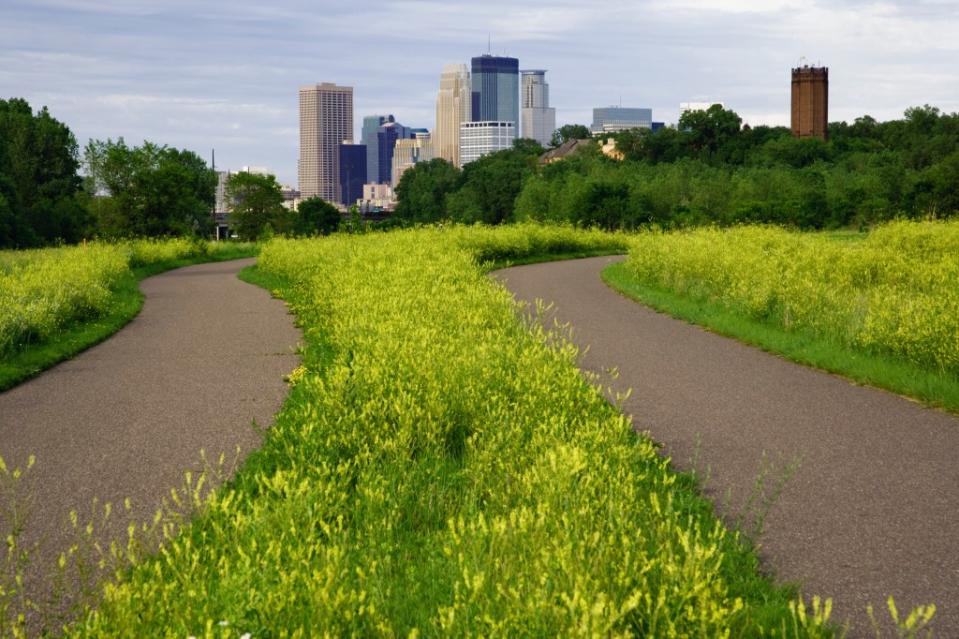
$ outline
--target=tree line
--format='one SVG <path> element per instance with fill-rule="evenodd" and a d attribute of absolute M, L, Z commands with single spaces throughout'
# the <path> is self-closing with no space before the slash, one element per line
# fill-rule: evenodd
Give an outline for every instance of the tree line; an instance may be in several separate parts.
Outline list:
<path fill-rule="evenodd" d="M 944 114 L 931 105 L 907 109 L 902 119 L 880 122 L 869 116 L 828 125 L 828 140 L 795 139 L 786 127 L 744 126 L 736 113 L 716 105 L 707 110 L 684 113 L 678 126 L 658 130 L 634 129 L 604 136 L 615 141 L 620 161 L 603 155 L 597 140 L 589 140 L 567 159 L 544 165 L 540 159 L 545 150 L 533 140 L 517 140 L 513 148 L 488 155 L 459 169 L 441 159 L 422 162 L 405 172 L 395 190 L 399 200 L 391 224 L 431 223 L 442 220 L 496 224 L 517 220 L 561 221 L 610 229 L 766 222 L 809 228 L 865 226 L 896 217 L 948 217 L 959 211 L 959 114 Z M 212 236 L 217 174 L 195 153 L 149 142 L 130 147 L 124 140 L 90 140 L 81 156 L 74 134 L 44 108 L 35 113 L 24 99 L 0 100 L 0 248 L 37 246 L 83 239 L 140 236 Z M 331 205 L 316 197 L 302 202 L 295 212 L 285 207 L 276 177 L 241 173 L 231 175 L 226 192 L 232 204 L 231 228 L 244 240 L 272 234 L 312 235 L 361 226 L 356 217 L 346 219 Z M 552 146 L 590 135 L 585 125 L 566 125 L 553 135 Z"/>
<path fill-rule="evenodd" d="M 959 114 L 945 114 L 930 106 L 909 108 L 902 119 L 880 123 L 868 116 L 828 125 L 828 140 L 793 137 L 785 127 L 744 126 L 736 113 L 716 105 L 707 110 L 684 113 L 678 126 L 656 131 L 636 129 L 603 136 L 602 142 L 614 139 L 621 161 L 603 155 L 596 140 L 589 141 L 566 159 L 545 165 L 539 162 L 540 147 L 529 140 L 519 140 L 513 149 L 491 154 L 459 170 L 440 159 L 407 170 L 396 190 L 400 200 L 395 215 L 408 222 L 429 222 L 442 219 L 496 223 L 526 219 L 560 221 L 611 229 L 650 226 L 669 228 L 701 224 L 774 223 L 809 229 L 866 226 L 892 218 L 947 217 L 959 212 Z M 585 135 L 586 127 L 571 125 L 557 132 L 553 145 Z"/>
<path fill-rule="evenodd" d="M 75 136 L 66 125 L 52 117 L 45 106 L 35 113 L 27 101 L 19 98 L 0 100 L 0 248 L 26 248 L 98 238 L 193 236 L 212 237 L 214 224 L 213 211 L 219 177 L 196 153 L 146 141 L 138 146 L 130 146 L 123 140 L 91 140 L 83 149 L 82 159 Z M 316 197 L 302 202 L 296 212 L 284 207 L 281 187 L 274 176 L 238 173 L 231 175 L 226 186 L 228 199 L 232 202 L 231 225 L 241 239 L 253 239 L 269 234 L 308 235 L 327 233 L 338 228 L 342 217 L 335 207 Z"/>

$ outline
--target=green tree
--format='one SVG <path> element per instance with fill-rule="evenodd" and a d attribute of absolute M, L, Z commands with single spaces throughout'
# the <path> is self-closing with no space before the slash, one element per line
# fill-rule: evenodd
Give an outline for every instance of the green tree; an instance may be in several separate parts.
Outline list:
<path fill-rule="evenodd" d="M 425 162 L 421 162 L 404 172 L 395 190 L 398 201 L 394 215 L 398 219 L 416 223 L 428 223 L 448 218 L 447 197 L 460 186 L 462 172 L 444 159 L 435 159 Z"/>
<path fill-rule="evenodd" d="M 693 150 L 697 151 L 703 159 L 712 159 L 718 156 L 723 157 L 719 152 L 739 134 L 741 128 L 742 120 L 734 111 L 725 109 L 718 104 L 714 104 L 705 111 L 699 110 L 688 111 L 682 114 L 679 121 L 679 128 L 688 134 L 689 143 Z"/>
<path fill-rule="evenodd" d="M 534 173 L 542 147 L 524 141 L 513 148 L 489 154 L 466 165 L 463 170 L 462 185 L 458 191 L 449 195 L 447 200 L 450 217 L 458 221 L 469 223 L 481 222 L 489 224 L 499 224 L 510 220 L 513 216 L 515 202 L 527 177 Z"/>
<path fill-rule="evenodd" d="M 576 124 L 569 124 L 561 127 L 553 132 L 550 143 L 551 147 L 557 147 L 570 140 L 583 139 L 591 139 L 591 132 L 588 126 Z"/>
<path fill-rule="evenodd" d="M 342 215 L 336 207 L 319 197 L 311 197 L 300 202 L 293 220 L 292 232 L 299 236 L 326 235 L 334 232 L 339 228 L 342 221 Z"/>
<path fill-rule="evenodd" d="M 85 149 L 85 161 L 91 187 L 101 199 L 90 207 L 98 217 L 98 227 L 102 234 L 109 236 L 133 235 L 140 236 L 180 236 L 193 234 L 205 236 L 212 232 L 212 214 L 217 178 L 215 172 L 208 168 L 204 160 L 192 152 L 145 142 L 139 147 L 130 147 L 120 138 L 116 141 L 92 140 Z"/>
<path fill-rule="evenodd" d="M 45 107 L 35 114 L 24 99 L 0 100 L 0 216 L 0 247 L 35 246 L 57 241 L 76 242 L 88 232 L 89 221 L 80 199 L 81 180 L 76 173 L 79 167 L 77 142 L 69 128 L 52 117 Z"/>
<path fill-rule="evenodd" d="M 293 216 L 283 205 L 282 188 L 273 175 L 262 175 L 246 172 L 241 172 L 230 175 L 226 187 L 227 196 L 232 203 L 231 214 L 231 225 L 241 239 L 254 240 L 267 228 L 272 232 L 283 234 L 293 231 Z"/>

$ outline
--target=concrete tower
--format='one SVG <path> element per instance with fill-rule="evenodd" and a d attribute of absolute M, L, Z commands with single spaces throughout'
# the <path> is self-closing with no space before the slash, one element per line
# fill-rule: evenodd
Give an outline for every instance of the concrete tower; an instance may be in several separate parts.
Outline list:
<path fill-rule="evenodd" d="M 817 137 L 824 140 L 827 138 L 828 112 L 828 67 L 811 67 L 807 66 L 792 69 L 791 112 L 791 128 L 793 137 Z"/>
<path fill-rule="evenodd" d="M 521 137 L 533 139 L 546 147 L 550 142 L 555 128 L 555 109 L 549 106 L 549 88 L 545 80 L 545 70 L 525 70 L 520 72 L 521 76 Z"/>
<path fill-rule="evenodd" d="M 339 145 L 344 142 L 351 143 L 353 138 L 353 88 L 329 83 L 322 83 L 299 88 L 300 136 L 300 156 L 298 170 L 299 189 L 303 198 L 318 196 L 331 203 L 336 203 L 341 200 L 339 167 Z"/>
<path fill-rule="evenodd" d="M 435 157 L 444 159 L 460 167 L 460 148 L 459 143 L 460 125 L 471 120 L 471 93 L 470 74 L 466 64 L 450 64 L 444 65 L 440 81 L 440 87 L 436 104 L 436 124 L 433 134 L 433 151 Z"/>

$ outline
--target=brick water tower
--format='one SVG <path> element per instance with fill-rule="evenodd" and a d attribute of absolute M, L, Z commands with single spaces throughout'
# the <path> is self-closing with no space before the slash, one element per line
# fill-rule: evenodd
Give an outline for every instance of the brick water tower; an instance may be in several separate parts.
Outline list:
<path fill-rule="evenodd" d="M 817 137 L 823 140 L 827 139 L 828 109 L 828 68 L 805 65 L 792 69 L 791 120 L 792 135 L 799 138 L 808 137 Z"/>

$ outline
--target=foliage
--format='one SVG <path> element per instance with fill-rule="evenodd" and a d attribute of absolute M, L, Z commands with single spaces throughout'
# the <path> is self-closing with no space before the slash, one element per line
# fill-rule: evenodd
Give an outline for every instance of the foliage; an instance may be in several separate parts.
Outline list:
<path fill-rule="evenodd" d="M 301 201 L 295 214 L 292 228 L 293 234 L 300 236 L 327 235 L 338 230 L 342 221 L 342 216 L 335 206 L 319 197 L 312 197 Z"/>
<path fill-rule="evenodd" d="M 635 129 L 614 134 L 617 149 L 625 154 L 625 161 L 617 163 L 595 154 L 579 153 L 566 160 L 540 168 L 526 179 L 515 203 L 515 219 L 554 220 L 619 228 L 650 226 L 673 228 L 705 224 L 729 225 L 753 222 L 768 222 L 810 229 L 871 225 L 899 217 L 949 217 L 959 209 L 959 114 L 943 115 L 931 107 L 908 109 L 904 120 L 879 123 L 867 116 L 856 120 L 854 124 L 832 123 L 829 140 L 793 138 L 787 128 L 741 127 L 738 115 L 715 105 L 707 111 L 687 112 L 677 129 L 646 130 Z"/>
<path fill-rule="evenodd" d="M 688 133 L 686 144 L 694 151 L 705 157 L 712 157 L 729 146 L 731 140 L 739 134 L 742 121 L 740 117 L 731 110 L 727 110 L 715 103 L 706 110 L 691 110 L 683 113 L 679 121 L 679 129 Z"/>
<path fill-rule="evenodd" d="M 787 595 L 758 576 L 755 557 L 717 520 L 688 477 L 675 474 L 650 441 L 632 431 L 630 423 L 576 370 L 576 350 L 565 340 L 519 318 L 511 295 L 485 277 L 474 247 L 495 245 L 517 257 L 533 247 L 571 245 L 585 251 L 621 238 L 525 225 L 518 229 L 424 229 L 307 240 L 273 240 L 260 255 L 260 268 L 297 314 L 307 340 L 303 366 L 292 374 L 293 391 L 262 449 L 253 455 L 232 483 L 212 494 L 202 515 L 158 553 L 106 588 L 102 604 L 66 633 L 75 636 L 201 635 L 225 628 L 232 636 L 307 636 L 319 629 L 333 636 L 568 636 L 779 636 L 831 636 L 821 613 L 798 616 Z"/>
<path fill-rule="evenodd" d="M 232 203 L 231 216 L 231 226 L 241 240 L 256 240 L 266 232 L 271 235 L 273 232 L 286 233 L 293 230 L 293 214 L 283 206 L 282 188 L 273 175 L 262 175 L 243 171 L 230 175 L 226 187 L 227 196 Z"/>
<path fill-rule="evenodd" d="M 515 200 L 522 188 L 524 180 L 535 171 L 539 155 L 543 152 L 542 147 L 530 140 L 517 140 L 514 148 L 489 154 L 466 165 L 463 169 L 461 184 L 457 191 L 447 195 L 447 207 L 450 218 L 456 221 L 467 223 L 499 224 L 512 220 Z"/>
<path fill-rule="evenodd" d="M 98 231 L 104 237 L 144 236 L 148 237 L 197 235 L 206 236 L 212 232 L 212 211 L 217 181 L 216 175 L 199 156 L 192 152 L 146 142 L 141 147 L 130 147 L 120 138 L 116 141 L 91 140 L 85 149 L 85 163 L 88 174 L 89 189 L 95 196 L 91 210 L 95 213 Z"/>
<path fill-rule="evenodd" d="M 459 188 L 462 172 L 450 163 L 442 159 L 435 159 L 427 162 L 420 162 L 404 172 L 395 190 L 398 202 L 394 215 L 399 219 L 415 223 L 428 223 L 448 218 L 447 195 Z"/>
<path fill-rule="evenodd" d="M 77 143 L 69 128 L 52 117 L 45 107 L 35 114 L 24 99 L 0 100 L 0 247 L 30 247 L 57 242 L 77 242 L 87 231 L 88 221 L 78 176 Z"/>
<path fill-rule="evenodd" d="M 740 227 L 728 230 L 710 228 L 680 233 L 645 233 L 633 239 L 627 266 L 640 282 L 699 300 L 716 301 L 741 315 L 776 325 L 788 331 L 804 332 L 867 352 L 892 355 L 932 372 L 959 374 L 959 228 L 959 222 L 896 222 L 879 227 L 860 242 L 838 242 L 821 235 L 797 233 L 771 227 Z"/>
<path fill-rule="evenodd" d="M 550 143 L 551 147 L 557 147 L 570 140 L 582 140 L 591 138 L 591 131 L 586 125 L 568 124 L 559 128 L 553 132 Z"/>

